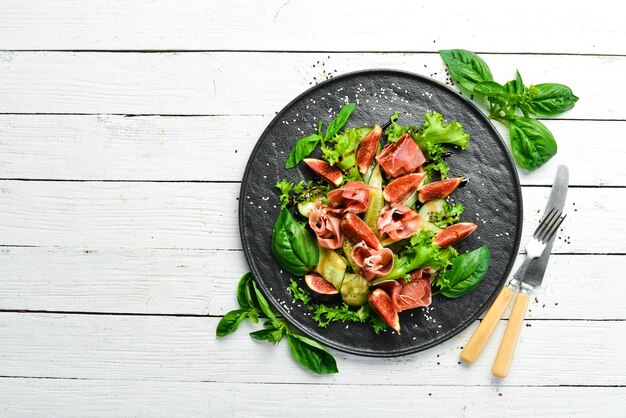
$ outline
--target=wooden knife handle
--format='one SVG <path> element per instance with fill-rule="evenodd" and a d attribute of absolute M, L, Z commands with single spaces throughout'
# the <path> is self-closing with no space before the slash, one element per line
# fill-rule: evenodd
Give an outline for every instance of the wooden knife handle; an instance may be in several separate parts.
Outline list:
<path fill-rule="evenodd" d="M 492 371 L 493 375 L 500 378 L 506 377 L 511 363 L 517 342 L 528 304 L 529 299 L 529 295 L 525 293 L 519 293 L 517 297 L 514 305 L 494 363 Z"/>
<path fill-rule="evenodd" d="M 501 291 L 483 319 L 479 326 L 463 349 L 460 356 L 461 360 L 469 364 L 473 363 L 479 355 L 493 332 L 501 317 L 504 311 L 512 300 L 514 293 L 510 287 L 505 286 Z"/>

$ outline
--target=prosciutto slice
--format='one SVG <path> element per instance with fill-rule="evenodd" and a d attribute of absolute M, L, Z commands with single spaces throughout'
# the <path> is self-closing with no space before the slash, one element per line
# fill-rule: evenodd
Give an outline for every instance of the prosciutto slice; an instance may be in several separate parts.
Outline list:
<path fill-rule="evenodd" d="M 358 181 L 352 181 L 347 183 L 341 188 L 333 190 L 327 194 L 331 208 L 335 213 L 342 214 L 348 212 L 358 214 L 365 212 L 369 204 L 370 196 L 370 191 L 373 187 Z"/>
<path fill-rule="evenodd" d="M 409 134 L 405 134 L 393 144 L 387 144 L 376 158 L 378 162 L 388 176 L 393 178 L 412 173 L 427 160 L 420 149 Z"/>
<path fill-rule="evenodd" d="M 380 286 L 390 295 L 394 309 L 399 312 L 420 307 L 430 306 L 432 300 L 432 292 L 430 279 L 430 275 L 421 268 L 412 273 L 409 283 L 402 280 L 383 283 Z"/>
<path fill-rule="evenodd" d="M 415 234 L 419 230 L 421 218 L 419 214 L 404 205 L 397 206 L 393 208 L 388 205 L 386 205 L 383 209 L 377 222 L 377 227 L 381 237 L 388 236 L 391 241 L 398 241 L 409 237 Z"/>
<path fill-rule="evenodd" d="M 373 249 L 367 246 L 366 242 L 362 241 L 356 244 L 351 253 L 353 260 L 361 269 L 364 277 L 369 281 L 387 274 L 392 270 L 394 263 L 394 256 L 392 251 L 387 248 L 383 248 L 380 250 Z"/>
<path fill-rule="evenodd" d="M 344 238 L 344 234 L 340 226 L 341 220 L 334 212 L 324 205 L 321 205 L 312 209 L 309 215 L 309 225 L 315 234 L 318 242 L 323 247 L 329 249 L 339 249 L 343 244 Z"/>

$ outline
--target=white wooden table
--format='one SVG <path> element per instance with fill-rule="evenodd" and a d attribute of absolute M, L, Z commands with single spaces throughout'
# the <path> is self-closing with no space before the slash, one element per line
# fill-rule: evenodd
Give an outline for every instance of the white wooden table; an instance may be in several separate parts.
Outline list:
<path fill-rule="evenodd" d="M 626 239 L 626 171 L 623 163 L 626 157 L 626 27 L 616 3 L 551 4 L 545 1 L 505 2 L 354 2 L 289 0 L 179 1 L 3 0 L 0 9 L 0 416 L 382 416 L 624 416 L 626 412 Z M 504 381 L 491 377 L 490 369 L 506 318 L 477 363 L 470 367 L 458 363 L 459 351 L 477 324 L 437 348 L 400 358 L 375 360 L 334 352 L 341 373 L 322 378 L 304 371 L 289 358 L 286 344 L 275 347 L 248 338 L 249 325 L 228 338 L 217 340 L 214 329 L 222 314 L 236 307 L 235 282 L 247 270 L 237 228 L 237 197 L 245 163 L 262 129 L 292 97 L 331 74 L 376 67 L 398 68 L 443 79 L 443 67 L 437 49 L 464 48 L 480 52 L 500 81 L 507 81 L 518 67 L 527 83 L 554 81 L 568 84 L 581 99 L 574 110 L 546 123 L 558 139 L 559 154 L 543 168 L 529 175 L 522 173 L 526 237 L 537 220 L 558 163 L 569 165 L 572 185 L 566 206 L 569 216 L 556 244 L 545 282 L 532 301 L 510 376 Z"/>

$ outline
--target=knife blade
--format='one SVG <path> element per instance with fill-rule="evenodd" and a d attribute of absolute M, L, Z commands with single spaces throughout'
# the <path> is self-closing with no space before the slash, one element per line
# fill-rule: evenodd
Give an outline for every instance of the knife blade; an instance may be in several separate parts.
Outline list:
<path fill-rule="evenodd" d="M 566 166 L 561 165 L 558 168 L 549 198 L 544 211 L 544 215 L 552 208 L 562 210 L 564 206 L 567 194 L 569 179 L 569 173 Z M 550 257 L 553 245 L 556 235 L 547 243 L 546 247 L 539 258 L 532 260 L 522 280 L 522 282 L 534 287 L 539 286 L 542 282 L 547 265 Z"/>

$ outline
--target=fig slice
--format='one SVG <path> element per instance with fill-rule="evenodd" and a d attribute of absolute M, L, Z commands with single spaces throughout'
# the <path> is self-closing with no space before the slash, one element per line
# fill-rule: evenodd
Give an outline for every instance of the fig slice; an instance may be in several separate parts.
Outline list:
<path fill-rule="evenodd" d="M 385 200 L 389 202 L 391 207 L 397 206 L 404 202 L 412 193 L 416 191 L 424 179 L 425 174 L 421 173 L 413 173 L 395 179 L 388 184 L 383 191 L 383 196 Z"/>
<path fill-rule="evenodd" d="M 304 276 L 305 283 L 312 292 L 312 295 L 316 298 L 323 301 L 325 300 L 329 300 L 335 297 L 339 292 L 333 284 L 326 280 L 320 275 L 315 273 L 311 273 Z"/>
<path fill-rule="evenodd" d="M 395 309 L 394 309 L 392 300 L 389 296 L 383 289 L 377 288 L 369 295 L 368 302 L 377 315 L 399 334 L 400 334 L 400 326 L 399 317 Z"/>
<path fill-rule="evenodd" d="M 373 129 L 364 137 L 357 150 L 356 157 L 356 162 L 361 174 L 365 174 L 371 165 L 375 157 L 381 135 L 382 135 L 382 128 L 377 124 L 375 124 Z"/>
<path fill-rule="evenodd" d="M 364 221 L 356 215 L 348 212 L 341 221 L 341 227 L 345 235 L 355 242 L 359 242 L 364 241 L 367 246 L 373 249 L 380 250 L 382 246 L 379 240 L 374 233 Z"/>
<path fill-rule="evenodd" d="M 343 181 L 343 176 L 340 170 L 336 167 L 332 166 L 325 161 L 317 159 L 311 158 L 306 158 L 302 160 L 308 165 L 308 167 L 324 179 L 337 187 L 339 187 Z"/>
<path fill-rule="evenodd" d="M 444 180 L 427 184 L 423 186 L 418 189 L 418 200 L 422 203 L 435 199 L 442 199 L 448 197 L 459 185 L 463 180 L 462 176 L 455 178 L 451 178 Z"/>
<path fill-rule="evenodd" d="M 441 231 L 437 234 L 433 240 L 433 242 L 441 248 L 447 247 L 460 241 L 470 235 L 477 228 L 476 224 L 469 222 L 462 222 L 460 223 L 454 224 Z"/>

